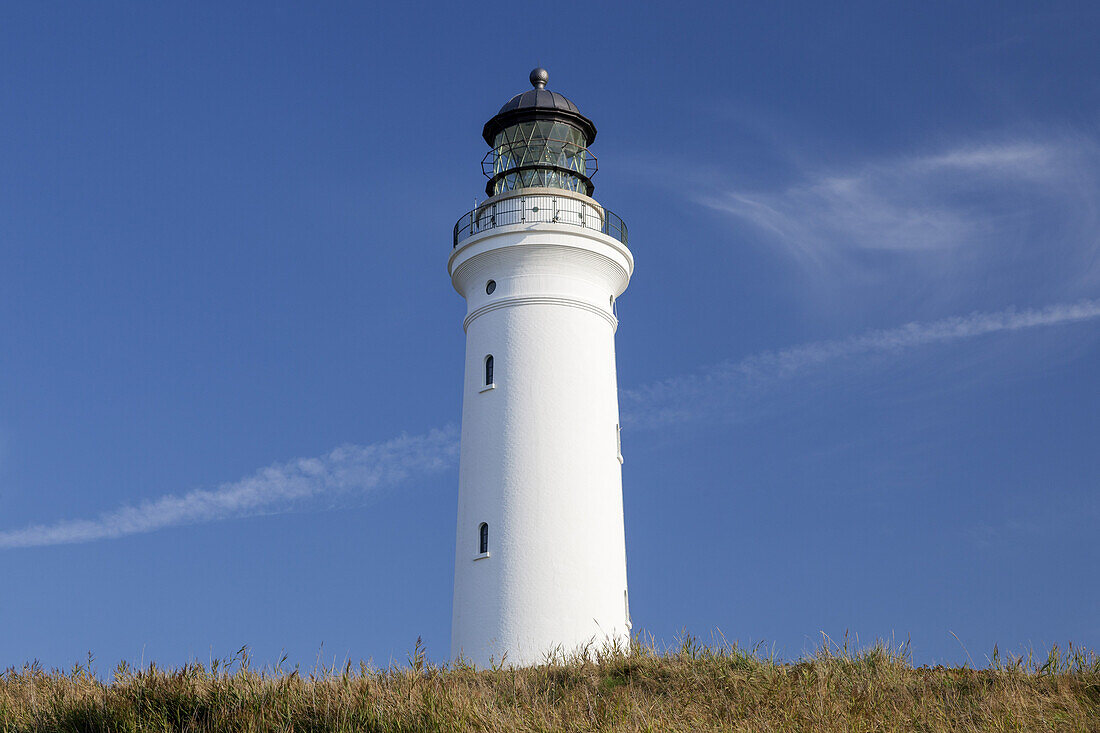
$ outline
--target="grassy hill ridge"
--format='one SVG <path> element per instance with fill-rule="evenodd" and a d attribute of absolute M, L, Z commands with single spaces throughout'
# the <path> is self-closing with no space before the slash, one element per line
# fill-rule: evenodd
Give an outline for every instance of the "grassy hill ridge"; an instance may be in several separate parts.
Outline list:
<path fill-rule="evenodd" d="M 117 667 L 110 682 L 101 680 L 86 666 L 48 673 L 35 663 L 0 674 L 0 732 L 41 731 L 1013 731 L 1100 731 L 1100 658 L 1086 650 L 1053 648 L 1047 655 L 1004 658 L 996 650 L 987 668 L 913 667 L 906 648 L 880 644 L 857 652 L 825 642 L 817 652 L 797 662 L 780 662 L 760 652 L 722 643 L 706 647 L 687 635 L 678 648 L 661 651 L 636 641 L 630 650 L 594 648 L 566 659 L 560 655 L 535 668 L 478 670 L 461 663 L 440 667 L 428 663 L 419 642 L 407 666 L 320 668 L 311 672 L 253 667 L 244 648 L 233 658 L 205 666 L 193 663 L 177 669 Z"/>

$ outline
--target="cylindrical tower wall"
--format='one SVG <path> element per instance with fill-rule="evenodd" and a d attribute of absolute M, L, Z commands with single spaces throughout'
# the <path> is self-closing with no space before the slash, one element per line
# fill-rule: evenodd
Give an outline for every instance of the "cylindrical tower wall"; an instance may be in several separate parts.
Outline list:
<path fill-rule="evenodd" d="M 614 300 L 625 288 L 634 265 L 628 249 L 610 237 L 561 224 L 501 228 L 472 239 L 452 255 L 451 270 L 454 287 L 467 299 L 467 347 L 464 386 L 452 643 L 452 653 L 483 666 L 494 660 L 519 665 L 537 663 L 558 646 L 567 653 L 588 642 L 627 641 L 629 632 L 614 342 Z M 488 524 L 487 556 L 481 553 L 480 527 Z M 486 385 L 486 357 L 493 358 L 492 384 Z M 489 295 L 485 287 L 491 279 L 495 286 Z"/>

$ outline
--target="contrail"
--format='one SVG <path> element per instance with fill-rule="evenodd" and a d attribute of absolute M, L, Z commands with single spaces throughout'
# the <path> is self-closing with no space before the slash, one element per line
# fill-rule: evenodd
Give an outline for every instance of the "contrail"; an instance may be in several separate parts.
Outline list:
<path fill-rule="evenodd" d="M 0 531 L 0 549 L 47 546 L 116 538 L 181 525 L 287 511 L 307 500 L 321 496 L 369 492 L 443 470 L 453 464 L 458 452 L 457 430 L 453 425 L 416 436 L 405 436 L 366 446 L 341 446 L 320 457 L 295 460 L 269 466 L 242 480 L 224 484 L 212 490 L 197 490 L 181 495 L 168 495 L 133 506 L 123 506 L 92 519 L 64 520 L 49 525 L 35 525 L 16 530 Z"/>
<path fill-rule="evenodd" d="M 209 490 L 197 490 L 181 495 L 169 495 L 133 506 L 123 506 L 92 519 L 67 520 L 0 532 L 0 549 L 38 547 L 116 538 L 175 526 L 289 511 L 306 501 L 323 496 L 369 492 L 440 472 L 453 465 L 458 455 L 458 431 L 453 425 L 416 436 L 405 436 L 366 446 L 345 445 L 317 458 L 300 459 L 267 467 L 244 479 Z M 706 416 L 709 407 L 732 395 L 746 393 L 764 383 L 801 373 L 837 360 L 877 352 L 897 352 L 929 344 L 963 340 L 994 333 L 1087 321 L 1100 317 L 1100 298 L 1033 309 L 981 313 L 875 331 L 839 340 L 814 342 L 778 351 L 765 352 L 737 361 L 724 362 L 683 376 L 620 392 L 624 423 L 635 429 L 651 429 Z"/>
<path fill-rule="evenodd" d="M 652 428 L 697 419 L 729 396 L 750 394 L 764 384 L 800 373 L 836 360 L 877 352 L 896 352 L 925 345 L 970 339 L 988 334 L 1086 321 L 1100 317 L 1100 298 L 1072 303 L 1055 304 L 1043 308 L 1019 310 L 1012 308 L 996 312 L 978 312 L 925 323 L 912 322 L 893 329 L 873 331 L 843 339 L 808 343 L 782 350 L 764 352 L 736 361 L 728 361 L 702 369 L 694 374 L 676 377 L 620 393 L 624 425 L 634 428 Z"/>

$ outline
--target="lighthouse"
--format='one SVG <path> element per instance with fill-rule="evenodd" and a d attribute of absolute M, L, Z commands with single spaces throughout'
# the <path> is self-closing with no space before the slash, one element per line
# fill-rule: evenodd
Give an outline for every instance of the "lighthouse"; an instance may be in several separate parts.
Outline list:
<path fill-rule="evenodd" d="M 466 336 L 457 521 L 451 654 L 480 666 L 537 664 L 552 654 L 568 654 L 588 644 L 628 644 L 631 626 L 627 585 L 620 438 L 614 337 L 617 327 L 616 300 L 627 287 L 634 265 L 623 220 L 592 198 L 597 159 L 590 151 L 597 127 L 565 96 L 547 89 L 548 71 L 539 67 L 530 73 L 531 88 L 513 97 L 482 128 L 489 150 L 482 162 L 488 198 L 456 222 L 448 266 L 453 286 L 467 303 L 463 326 Z"/>

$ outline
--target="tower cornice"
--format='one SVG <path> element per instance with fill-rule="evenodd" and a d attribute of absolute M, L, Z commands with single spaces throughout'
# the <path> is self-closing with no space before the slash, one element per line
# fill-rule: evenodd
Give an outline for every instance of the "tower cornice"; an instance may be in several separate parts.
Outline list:
<path fill-rule="evenodd" d="M 536 296 L 520 296 L 505 298 L 485 304 L 467 315 L 463 322 L 463 331 L 468 331 L 470 325 L 475 319 L 488 312 L 502 308 L 530 305 L 551 305 L 578 308 L 596 314 L 608 322 L 613 332 L 617 330 L 618 320 L 612 312 L 598 307 L 580 298 L 562 295 L 540 295 Z"/>
<path fill-rule="evenodd" d="M 447 267 L 453 281 L 460 277 L 462 268 L 475 259 L 488 254 L 511 248 L 535 248 L 585 251 L 595 257 L 606 261 L 622 272 L 624 290 L 633 272 L 634 258 L 629 249 L 619 241 L 600 232 L 563 224 L 540 222 L 534 223 L 507 225 L 480 233 L 467 240 L 451 254 Z"/>

